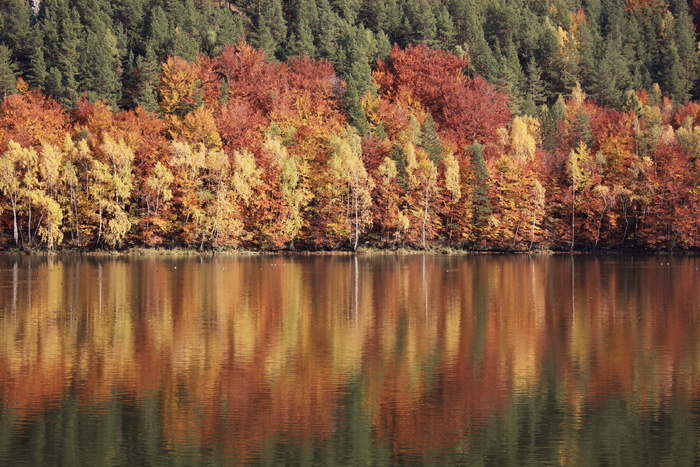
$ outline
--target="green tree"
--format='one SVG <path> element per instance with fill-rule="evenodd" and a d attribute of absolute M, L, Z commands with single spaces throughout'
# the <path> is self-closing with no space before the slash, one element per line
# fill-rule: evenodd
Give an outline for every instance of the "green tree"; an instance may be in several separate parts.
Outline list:
<path fill-rule="evenodd" d="M 485 146 L 475 142 L 468 148 L 471 152 L 471 163 L 474 176 L 474 184 L 472 194 L 474 241 L 478 242 L 484 233 L 489 223 L 493 210 L 488 194 L 490 182 L 489 181 L 489 174 L 485 162 L 483 152 Z"/>
<path fill-rule="evenodd" d="M 31 44 L 31 39 L 32 33 L 30 27 L 30 23 L 32 14 L 29 2 L 25 0 L 7 0 L 4 4 L 2 10 L 3 14 L 0 17 L 0 43 L 5 44 L 11 52 L 13 61 L 20 65 L 22 74 L 27 72 L 30 64 Z"/>
<path fill-rule="evenodd" d="M 617 34 L 611 34 L 602 45 L 602 52 L 599 58 L 592 74 L 591 95 L 600 105 L 619 108 L 623 105 L 626 91 L 631 88 L 631 79 L 627 61 L 622 52 L 623 43 L 621 37 Z"/>
<path fill-rule="evenodd" d="M 431 114 L 428 114 L 425 119 L 422 129 L 422 145 L 431 161 L 437 166 L 442 161 L 443 146 L 437 131 L 435 122 Z"/>
<path fill-rule="evenodd" d="M 137 57 L 135 69 L 135 94 L 133 100 L 135 104 L 142 107 L 150 112 L 156 112 L 159 110 L 158 101 L 159 77 L 157 58 L 155 53 L 152 47 L 147 46 L 145 55 Z"/>
<path fill-rule="evenodd" d="M 39 27 L 33 27 L 30 42 L 29 65 L 28 69 L 25 75 L 29 84 L 34 88 L 42 90 L 45 90 L 45 84 L 47 77 L 47 67 L 44 55 L 44 46 L 42 29 Z"/>
<path fill-rule="evenodd" d="M 94 30 L 88 30 L 87 35 L 80 50 L 79 73 L 79 83 L 78 90 L 80 94 L 86 94 L 89 100 L 93 101 L 104 99 L 115 108 L 120 99 L 121 85 L 118 78 L 119 63 L 119 54 L 116 43 L 116 38 L 101 21 L 95 20 L 93 24 Z"/>
<path fill-rule="evenodd" d="M 265 50 L 267 59 L 279 57 L 282 51 L 282 45 L 285 43 L 287 34 L 287 25 L 284 18 L 283 5 L 281 0 L 259 0 L 254 15 L 255 27 L 251 33 L 251 43 L 257 48 Z"/>
<path fill-rule="evenodd" d="M 10 50 L 4 45 L 0 44 L 0 101 L 9 95 L 16 92 L 15 83 L 16 85 L 15 65 L 12 60 Z"/>
<path fill-rule="evenodd" d="M 318 13 L 314 0 L 294 0 L 291 6 L 291 9 L 294 20 L 289 26 L 286 51 L 286 57 L 305 56 L 315 58 L 316 54 L 313 31 L 311 25 L 318 24 Z"/>

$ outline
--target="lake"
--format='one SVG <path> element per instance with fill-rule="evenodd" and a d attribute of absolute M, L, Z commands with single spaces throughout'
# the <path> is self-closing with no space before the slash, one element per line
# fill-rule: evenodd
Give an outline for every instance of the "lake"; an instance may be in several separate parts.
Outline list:
<path fill-rule="evenodd" d="M 0 465 L 226 465 L 248 463 L 371 465 L 406 464 L 528 465 L 698 465 L 700 457 L 700 259 L 682 256 L 444 256 L 440 255 L 316 256 L 168 257 L 0 256 Z"/>

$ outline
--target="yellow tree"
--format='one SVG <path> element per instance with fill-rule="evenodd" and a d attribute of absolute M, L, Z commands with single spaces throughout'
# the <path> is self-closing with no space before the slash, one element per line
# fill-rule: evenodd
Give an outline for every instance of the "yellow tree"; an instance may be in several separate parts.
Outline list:
<path fill-rule="evenodd" d="M 134 151 L 122 140 L 115 141 L 109 134 L 105 134 L 100 150 L 103 160 L 92 160 L 90 190 L 93 200 L 97 203 L 98 219 L 98 227 L 97 242 L 103 241 L 112 249 L 122 244 L 132 224 L 127 211 L 127 204 L 130 199 L 133 188 L 133 169 Z"/>
<path fill-rule="evenodd" d="M 144 183 L 144 196 L 146 203 L 146 227 L 147 237 L 143 240 L 151 244 L 157 243 L 158 239 L 151 236 L 151 225 L 153 225 L 162 231 L 166 229 L 166 221 L 159 216 L 162 206 L 169 202 L 173 198 L 172 185 L 175 176 L 166 165 L 157 161 Z"/>
<path fill-rule="evenodd" d="M 218 149 L 206 150 L 204 169 L 204 188 L 198 195 L 204 203 L 203 216 L 198 219 L 198 227 L 200 239 L 200 250 L 206 244 L 213 248 L 218 248 L 228 246 L 237 246 L 243 237 L 244 231 L 244 224 L 241 218 L 241 207 L 249 203 L 253 195 L 254 189 L 260 182 L 260 171 L 256 166 L 253 156 L 247 152 L 236 152 L 231 158 L 223 151 Z"/>
<path fill-rule="evenodd" d="M 409 141 L 405 146 L 405 154 L 407 163 L 406 170 L 409 188 L 410 192 L 408 202 L 410 209 L 410 218 L 418 219 L 420 223 L 420 243 L 423 249 L 426 249 L 427 234 L 428 228 L 431 223 L 432 205 L 433 199 L 437 193 L 437 168 L 433 162 L 422 148 L 417 148 Z"/>
<path fill-rule="evenodd" d="M 38 160 L 38 169 L 41 180 L 41 184 L 35 191 L 34 199 L 41 212 L 36 232 L 49 249 L 63 240 L 63 210 L 59 202 L 59 193 L 61 186 L 61 169 L 64 158 L 64 152 L 58 147 L 44 142 Z"/>
<path fill-rule="evenodd" d="M 343 135 L 332 135 L 329 142 L 332 148 L 332 153 L 329 159 L 329 165 L 331 177 L 331 190 L 336 198 L 344 206 L 344 228 L 340 229 L 348 239 L 352 249 L 357 250 L 360 235 L 372 225 L 371 204 L 372 204 L 371 193 L 375 183 L 369 176 L 362 160 L 361 138 L 352 127 L 347 127 Z"/>
<path fill-rule="evenodd" d="M 571 186 L 571 240 L 570 249 L 573 250 L 575 242 L 576 192 L 586 187 L 587 181 L 585 165 L 589 157 L 589 150 L 585 143 L 581 141 L 576 148 L 570 151 L 566 163 L 566 168 Z"/>
<path fill-rule="evenodd" d="M 167 115 L 174 114 L 180 117 L 184 116 L 195 108 L 197 101 L 197 94 L 200 86 L 200 82 L 196 63 L 190 62 L 177 57 L 169 57 L 163 65 L 160 79 L 159 98 L 159 105 L 162 112 Z"/>
<path fill-rule="evenodd" d="M 9 202 L 13 213 L 13 237 L 15 245 L 19 245 L 19 231 L 18 218 L 19 204 L 22 197 L 25 196 L 26 189 L 23 183 L 26 173 L 32 169 L 36 162 L 37 156 L 36 151 L 30 148 L 24 148 L 14 141 L 9 141 L 8 148 L 0 158 L 0 190 Z"/>
<path fill-rule="evenodd" d="M 232 172 L 230 180 L 230 186 L 240 217 L 242 214 L 243 210 L 249 208 L 257 190 L 257 187 L 262 184 L 262 170 L 257 166 L 254 155 L 245 149 L 241 151 L 235 151 L 232 158 Z M 242 232 L 241 239 L 244 239 L 245 232 Z M 242 224 L 245 219 L 241 219 Z"/>
<path fill-rule="evenodd" d="M 535 239 L 536 230 L 540 223 L 545 211 L 545 189 L 537 178 L 535 179 L 530 192 L 531 206 L 531 232 L 530 241 L 528 249 L 532 249 Z"/>
<path fill-rule="evenodd" d="M 173 194 L 173 203 L 176 207 L 178 218 L 179 226 L 182 231 L 182 239 L 185 244 L 191 245 L 202 239 L 198 227 L 204 216 L 203 206 L 206 193 L 203 189 L 203 171 L 205 166 L 207 149 L 201 144 L 195 151 L 187 142 L 173 141 L 170 146 L 169 151 L 171 156 L 169 162 L 173 172 L 174 178 L 172 186 Z"/>
<path fill-rule="evenodd" d="M 64 145 L 65 160 L 62 167 L 60 183 L 65 191 L 64 214 L 69 218 L 71 239 L 77 246 L 82 247 L 96 228 L 92 222 L 95 212 L 90 190 L 93 161 L 93 154 L 86 140 L 82 139 L 75 143 L 67 136 Z"/>
<path fill-rule="evenodd" d="M 399 214 L 398 199 L 398 191 L 395 186 L 398 175 L 398 170 L 396 162 L 391 158 L 386 156 L 378 166 L 375 177 L 377 181 L 375 185 L 376 190 L 377 208 L 377 213 L 375 216 L 381 229 L 381 238 L 384 242 L 388 235 L 388 231 L 393 231 L 395 236 L 398 236 L 398 218 Z"/>
<path fill-rule="evenodd" d="M 269 138 L 265 141 L 265 147 L 271 155 L 279 171 L 279 185 L 286 203 L 287 212 L 283 222 L 282 231 L 292 246 L 304 224 L 303 211 L 313 197 L 308 182 L 308 165 L 300 158 L 294 154 L 290 154 L 286 147 L 282 143 L 281 138 Z"/>
<path fill-rule="evenodd" d="M 450 242 L 452 237 L 453 231 L 455 207 L 461 198 L 462 197 L 460 173 L 459 163 L 451 150 L 444 155 L 442 161 L 444 166 L 445 188 L 449 195 L 449 202 L 448 200 L 449 212 L 447 215 L 447 226 L 448 242 Z"/>

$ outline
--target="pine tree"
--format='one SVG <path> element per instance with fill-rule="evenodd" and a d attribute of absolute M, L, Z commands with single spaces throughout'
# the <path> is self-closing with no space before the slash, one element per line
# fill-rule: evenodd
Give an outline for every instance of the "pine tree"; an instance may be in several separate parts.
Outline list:
<path fill-rule="evenodd" d="M 60 46 L 56 63 L 56 68 L 61 72 L 61 79 L 60 88 L 56 92 L 64 106 L 71 108 L 77 103 L 78 97 L 78 84 L 77 80 L 79 53 L 78 48 L 80 44 L 79 34 L 81 29 L 80 18 L 78 13 L 75 9 L 71 9 L 66 16 L 62 19 L 60 35 Z"/>
<path fill-rule="evenodd" d="M 289 32 L 285 56 L 288 58 L 296 56 L 307 56 L 315 59 L 316 53 L 313 33 L 311 25 L 318 23 L 318 14 L 314 0 L 295 0 L 292 5 L 292 12 L 294 20 L 289 26 Z"/>
<path fill-rule="evenodd" d="M 148 42 L 151 45 L 159 60 L 164 60 L 170 53 L 170 45 L 172 34 L 170 30 L 170 24 L 163 9 L 160 5 L 155 4 L 148 13 L 144 22 L 144 42 Z"/>
<path fill-rule="evenodd" d="M 30 63 L 29 58 L 31 51 L 31 37 L 30 22 L 32 15 L 31 9 L 29 3 L 25 0 L 8 0 L 3 7 L 3 13 L 0 17 L 5 20 L 0 22 L 0 43 L 4 43 L 10 51 L 14 62 L 19 66 L 22 73 L 26 73 L 29 68 Z"/>
<path fill-rule="evenodd" d="M 435 16 L 437 34 L 435 43 L 438 47 L 442 47 L 448 49 L 453 49 L 455 44 L 456 30 L 453 22 L 448 10 L 444 4 L 438 4 Z"/>
<path fill-rule="evenodd" d="M 346 60 L 339 69 L 347 82 L 346 105 L 349 122 L 358 129 L 360 134 L 365 134 L 370 130 L 364 111 L 359 101 L 365 93 L 372 88 L 371 70 L 368 50 L 371 46 L 367 33 L 372 33 L 362 28 L 354 30 L 350 29 L 346 32 L 348 36 L 344 39 L 346 50 Z"/>
<path fill-rule="evenodd" d="M 285 42 L 287 34 L 287 26 L 284 17 L 282 2 L 281 0 L 260 0 L 254 15 L 256 28 L 251 32 L 251 43 L 257 48 L 265 50 L 267 59 L 272 59 L 282 54 L 281 46 Z"/>
<path fill-rule="evenodd" d="M 460 9 L 460 23 L 456 26 L 457 30 L 457 34 L 456 41 L 462 44 L 461 51 L 469 57 L 468 72 L 478 74 L 492 81 L 497 76 L 499 65 L 488 43 L 485 38 L 483 29 L 475 7 L 470 1 Z"/>
<path fill-rule="evenodd" d="M 11 58 L 11 51 L 4 45 L 0 44 L 0 101 L 9 95 L 16 93 L 15 82 L 16 84 L 15 66 Z"/>
<path fill-rule="evenodd" d="M 152 47 L 147 46 L 145 55 L 137 57 L 135 68 L 135 80 L 136 82 L 135 95 L 133 100 L 135 104 L 142 107 L 149 112 L 157 112 L 159 108 L 157 99 L 159 76 L 159 69 L 156 55 Z"/>
<path fill-rule="evenodd" d="M 679 59 L 680 76 L 679 77 L 681 90 L 676 99 L 680 102 L 685 102 L 690 96 L 690 91 L 698 79 L 700 71 L 700 59 L 698 58 L 697 47 L 692 20 L 687 10 L 687 4 L 683 2 L 683 8 L 678 12 L 674 25 L 674 33 L 676 46 Z"/>
<path fill-rule="evenodd" d="M 340 46 L 338 42 L 341 29 L 341 24 L 347 28 L 347 23 L 343 24 L 343 22 L 331 8 L 327 0 L 323 0 L 319 2 L 319 23 L 316 34 L 317 54 L 319 58 L 328 60 L 336 66 L 346 60 L 345 51 L 338 50 Z"/>
<path fill-rule="evenodd" d="M 404 4 L 404 9 L 407 21 L 408 21 L 404 39 L 408 43 L 412 44 L 423 43 L 433 44 L 437 36 L 437 27 L 435 15 L 430 4 L 427 0 L 407 0 Z"/>
<path fill-rule="evenodd" d="M 442 159 L 443 146 L 437 131 L 435 122 L 431 114 L 428 114 L 425 119 L 422 129 L 422 145 L 431 161 L 437 166 Z"/>
<path fill-rule="evenodd" d="M 43 34 L 41 28 L 37 27 L 33 27 L 30 45 L 30 65 L 25 76 L 31 87 L 42 90 L 45 90 L 45 83 L 47 76 L 46 62 L 44 58 L 44 53 Z"/>
<path fill-rule="evenodd" d="M 474 185 L 472 198 L 473 212 L 473 224 L 475 241 L 479 241 L 483 233 L 483 231 L 488 225 L 489 219 L 493 211 L 490 200 L 488 196 L 489 182 L 489 175 L 486 166 L 483 154 L 484 146 L 474 141 L 470 148 L 472 155 L 472 170 L 474 174 Z"/>
<path fill-rule="evenodd" d="M 591 96 L 597 101 L 599 105 L 608 106 L 619 108 L 623 105 L 626 91 L 631 88 L 630 77 L 627 61 L 621 52 L 622 48 L 622 41 L 618 34 L 611 34 L 607 39 L 603 45 L 603 50 L 592 75 L 591 92 Z"/>
<path fill-rule="evenodd" d="M 545 86 L 541 78 L 541 70 L 533 58 L 528 63 L 526 74 L 525 94 L 532 100 L 534 104 L 538 106 L 546 102 Z"/>
<path fill-rule="evenodd" d="M 226 45 L 239 42 L 244 35 L 244 21 L 241 15 L 233 15 L 224 9 L 214 6 L 210 0 L 204 0 L 201 4 L 202 11 L 199 17 L 200 23 L 197 27 L 196 33 L 200 44 L 200 51 L 211 57 L 218 56 Z"/>
<path fill-rule="evenodd" d="M 104 99 L 115 108 L 120 99 L 121 86 L 117 74 L 119 66 L 118 53 L 116 46 L 116 38 L 99 19 L 93 18 L 92 27 L 88 32 L 80 51 L 79 72 L 79 92 L 86 95 L 90 101 Z"/>
<path fill-rule="evenodd" d="M 560 125 L 564 120 L 567 111 L 565 102 L 563 97 L 560 94 L 550 110 L 545 104 L 539 107 L 539 118 L 541 127 L 542 141 L 543 148 L 552 153 L 561 143 L 561 139 L 562 133 L 560 129 Z"/>

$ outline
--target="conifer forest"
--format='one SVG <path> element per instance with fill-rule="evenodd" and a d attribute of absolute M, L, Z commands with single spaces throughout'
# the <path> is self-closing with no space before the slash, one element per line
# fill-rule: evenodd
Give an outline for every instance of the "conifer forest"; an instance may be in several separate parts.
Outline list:
<path fill-rule="evenodd" d="M 271 250 L 436 249 L 515 251 L 697 250 L 700 246 L 700 64 L 696 26 L 700 2 L 680 0 L 63 0 L 0 0 L 0 248 L 30 250 L 117 250 L 134 247 Z"/>

